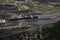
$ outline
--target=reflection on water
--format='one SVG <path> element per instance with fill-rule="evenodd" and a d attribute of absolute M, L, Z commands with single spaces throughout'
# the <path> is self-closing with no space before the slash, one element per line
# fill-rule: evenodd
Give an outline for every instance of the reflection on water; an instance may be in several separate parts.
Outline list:
<path fill-rule="evenodd" d="M 19 27 L 22 27 L 30 25 L 36 24 L 36 21 L 38 20 L 21 20 L 23 21 L 19 20 L 19 25 L 18 23 Z"/>
<path fill-rule="evenodd" d="M 31 26 L 33 29 L 39 26 L 40 25 L 46 25 L 47 24 L 56 22 L 56 20 L 55 19 L 47 20 L 42 20 L 33 19 L 29 20 L 19 20 L 19 25 L 18 23 L 19 26 L 17 27 L 22 27 Z"/>
<path fill-rule="evenodd" d="M 19 21 L 19 25 L 20 27 L 22 26 L 31 25 L 35 25 L 33 24 L 38 25 L 46 25 L 47 24 L 56 22 L 56 20 L 55 19 L 47 20 L 42 20 L 32 19 L 30 20 L 25 20 Z"/>

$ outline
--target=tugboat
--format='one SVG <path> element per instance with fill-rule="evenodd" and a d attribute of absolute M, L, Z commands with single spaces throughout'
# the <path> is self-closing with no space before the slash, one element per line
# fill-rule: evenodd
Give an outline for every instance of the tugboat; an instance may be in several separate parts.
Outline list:
<path fill-rule="evenodd" d="M 25 15 L 23 14 L 16 17 L 17 18 L 12 18 L 7 21 L 14 21 L 24 19 L 33 19 L 38 18 L 38 16 L 32 15 Z"/>
<path fill-rule="evenodd" d="M 38 18 L 38 17 L 34 15 L 30 15 L 26 14 L 27 15 L 22 14 L 22 15 L 17 16 L 17 18 L 26 19 L 31 19 Z"/>

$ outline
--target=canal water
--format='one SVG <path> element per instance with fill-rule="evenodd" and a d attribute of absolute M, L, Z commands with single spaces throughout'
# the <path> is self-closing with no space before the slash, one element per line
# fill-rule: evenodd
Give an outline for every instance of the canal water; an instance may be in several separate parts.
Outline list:
<path fill-rule="evenodd" d="M 33 28 L 35 31 L 35 27 L 36 28 L 43 25 L 55 23 L 56 22 L 60 20 L 57 20 L 57 18 L 53 19 L 47 19 L 43 20 L 37 19 L 25 20 L 19 21 L 18 27 L 27 27 L 25 26 L 31 27 L 31 31 Z"/>
<path fill-rule="evenodd" d="M 56 17 L 51 19 L 48 17 L 46 17 L 50 19 L 39 19 L 41 18 L 35 19 L 28 19 L 15 21 L 7 22 L 7 23 L 2 25 L 2 27 L 0 27 L 0 30 L 4 30 L 2 31 L 0 31 L 0 37 L 2 37 L 2 38 L 7 36 L 20 33 L 24 31 L 29 31 L 34 32 L 34 30 L 37 30 L 35 29 L 41 25 L 44 25 L 54 23 L 58 21 L 60 21 L 60 16 L 56 16 Z M 1 34 L 1 32 L 2 32 L 2 33 Z"/>
<path fill-rule="evenodd" d="M 51 16 L 38 16 L 38 19 L 28 19 L 15 21 L 7 22 L 7 23 L 2 25 L 3 27 L 0 27 L 0 29 L 9 29 L 13 28 L 22 27 L 30 26 L 30 28 L 33 24 L 33 26 L 36 25 L 44 25 L 57 22 L 58 21 L 60 21 L 60 16 L 56 16 L 55 18 L 48 18 Z M 4 27 L 4 26 L 5 26 L 6 27 Z"/>

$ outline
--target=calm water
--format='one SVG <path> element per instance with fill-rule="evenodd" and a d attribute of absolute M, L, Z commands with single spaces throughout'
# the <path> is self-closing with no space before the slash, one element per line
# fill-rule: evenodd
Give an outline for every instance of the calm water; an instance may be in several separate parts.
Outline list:
<path fill-rule="evenodd" d="M 31 26 L 34 25 L 32 26 L 37 25 L 44 25 L 57 22 L 58 21 L 60 21 L 60 13 L 56 14 L 48 15 L 37 15 L 38 17 L 38 19 L 31 19 L 27 20 L 29 19 L 15 21 L 6 23 L 6 24 L 1 25 L 4 26 L 2 25 L 6 26 L 8 27 L 0 27 L 0 29 L 8 29 L 12 28 L 21 27 Z M 55 18 L 51 18 L 51 19 L 49 18 L 54 16 L 56 16 Z"/>
<path fill-rule="evenodd" d="M 60 16 L 57 16 L 56 18 L 53 18 L 53 19 L 45 19 L 45 20 L 40 20 L 40 19 L 19 20 L 19 21 L 15 21 L 15 22 L 9 22 L 4 25 L 8 27 L 0 27 L 0 29 L 9 29 L 9 30 L 3 30 L 10 33 L 10 34 L 7 33 L 7 34 L 4 32 L 1 34 L 1 37 L 4 37 L 9 35 L 17 34 L 23 31 L 20 30 L 21 27 L 30 27 L 30 28 L 26 29 L 24 31 L 30 31 L 30 32 L 34 32 L 34 30 L 36 30 L 37 27 L 40 27 L 40 25 L 46 25 L 46 24 L 55 23 L 55 22 L 60 21 Z M 15 28 L 15 29 L 11 29 L 11 28 Z M 8 26 L 7 25 L 8 25 Z M 19 29 L 19 30 L 18 30 Z M 4 34 L 4 35 L 3 35 Z M 5 35 L 6 34 L 6 35 Z"/>

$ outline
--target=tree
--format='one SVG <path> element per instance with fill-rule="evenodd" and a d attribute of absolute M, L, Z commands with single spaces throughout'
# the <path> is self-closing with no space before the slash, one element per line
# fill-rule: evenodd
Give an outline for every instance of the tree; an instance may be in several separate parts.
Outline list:
<path fill-rule="evenodd" d="M 45 35 L 45 39 L 43 40 L 60 40 L 60 20 L 59 22 L 52 24 L 54 25 L 50 28 L 46 28 L 44 31 L 46 32 L 44 33 L 48 35 Z M 49 27 L 49 26 L 48 25 L 48 27 Z"/>

